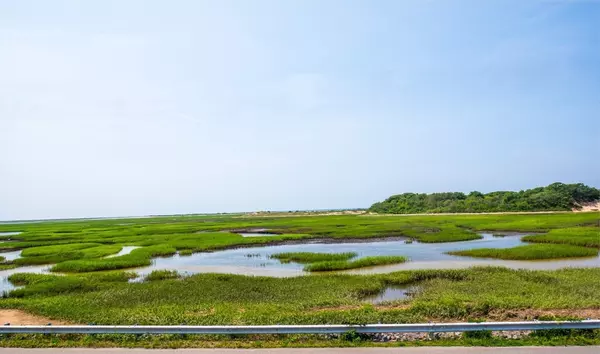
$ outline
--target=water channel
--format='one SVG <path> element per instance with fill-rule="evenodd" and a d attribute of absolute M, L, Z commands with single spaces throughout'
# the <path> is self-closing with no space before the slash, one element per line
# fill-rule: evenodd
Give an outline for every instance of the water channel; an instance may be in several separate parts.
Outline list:
<path fill-rule="evenodd" d="M 516 261 L 456 256 L 445 254 L 450 251 L 479 248 L 508 248 L 526 244 L 521 241 L 522 234 L 498 237 L 488 233 L 482 233 L 482 239 L 468 241 L 441 243 L 421 243 L 417 242 L 407 243 L 403 240 L 396 238 L 390 241 L 379 239 L 372 242 L 348 242 L 326 243 L 318 240 L 309 240 L 305 243 L 271 246 L 247 247 L 211 252 L 197 253 L 187 256 L 178 255 L 154 258 L 151 266 L 131 270 L 143 276 L 154 270 L 175 270 L 185 275 L 200 273 L 231 273 L 235 274 L 280 277 L 306 275 L 301 264 L 293 263 L 281 263 L 276 259 L 271 258 L 272 254 L 286 252 L 324 252 L 328 253 L 351 252 L 359 253 L 357 257 L 388 255 L 401 255 L 409 257 L 409 261 L 405 263 L 344 271 L 344 273 L 359 274 L 383 273 L 401 270 L 422 269 L 453 269 L 487 265 L 496 266 L 503 266 L 515 269 L 557 269 L 567 267 L 600 267 L 600 257 L 554 260 Z M 50 266 L 40 266 L 36 267 L 22 267 L 0 271 L 0 292 L 14 288 L 6 278 L 11 274 L 21 272 L 47 272 Z M 20 251 L 0 253 L 9 260 L 19 257 Z M 112 256 L 127 254 L 137 247 L 125 246 L 119 253 Z M 245 237 L 255 236 L 252 234 Z"/>

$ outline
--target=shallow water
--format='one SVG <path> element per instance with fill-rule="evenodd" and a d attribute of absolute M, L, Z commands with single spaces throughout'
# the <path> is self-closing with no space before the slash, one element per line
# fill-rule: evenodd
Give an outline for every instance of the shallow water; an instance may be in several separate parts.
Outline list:
<path fill-rule="evenodd" d="M 0 253 L 0 256 L 4 257 L 7 261 L 12 261 L 16 259 L 21 257 L 21 250 L 16 250 L 18 251 L 13 251 Z"/>
<path fill-rule="evenodd" d="M 8 291 L 18 288 L 18 286 L 13 285 L 8 279 L 9 276 L 16 273 L 48 273 L 51 266 L 49 265 L 44 265 L 40 266 L 33 266 L 21 267 L 5 270 L 0 270 L 0 295 Z"/>
<path fill-rule="evenodd" d="M 0 232 L 0 237 L 4 237 L 9 236 L 18 235 L 22 233 L 23 232 Z"/>
<path fill-rule="evenodd" d="M 3 292 L 12 290 L 18 288 L 8 281 L 9 276 L 15 273 L 48 273 L 50 266 L 48 265 L 43 265 L 41 266 L 33 266 L 19 267 L 11 269 L 4 270 L 0 270 L 0 294 L 4 293 Z M 4 252 L 0 253 L 0 256 L 4 257 L 8 261 L 12 261 L 16 259 L 21 257 L 21 249 L 16 251 Z"/>
<path fill-rule="evenodd" d="M 8 281 L 8 277 L 13 274 L 18 273 L 48 273 L 52 265 L 42 265 L 38 266 L 31 266 L 19 267 L 0 271 L 0 295 L 4 292 L 19 288 Z M 4 256 L 6 260 L 11 261 L 21 257 L 21 250 L 17 251 L 6 252 L 0 253 L 0 256 Z M 122 255 L 129 254 L 133 249 L 140 248 L 137 246 L 125 246 L 116 254 L 107 257 L 114 257 Z"/>
<path fill-rule="evenodd" d="M 248 232 L 239 232 L 241 233 L 236 233 L 244 237 L 265 237 L 272 236 L 276 236 L 279 234 L 267 233 Z"/>
<path fill-rule="evenodd" d="M 141 247 L 137 246 L 124 246 L 118 253 L 104 257 L 105 258 L 111 258 L 115 257 L 129 254 L 133 250 Z"/>
<path fill-rule="evenodd" d="M 444 254 L 449 251 L 477 248 L 508 248 L 526 244 L 520 240 L 522 235 L 498 237 L 486 233 L 482 234 L 483 238 L 478 240 L 444 243 L 423 243 L 415 242 L 408 244 L 402 240 L 354 243 L 319 243 L 317 239 L 308 243 L 284 245 L 240 248 L 209 253 L 197 253 L 190 256 L 176 256 L 165 258 L 157 258 L 153 260 L 153 265 L 135 270 L 144 275 L 154 270 L 162 269 L 177 270 L 184 274 L 205 273 L 228 273 L 248 275 L 275 276 L 281 277 L 305 275 L 302 264 L 294 263 L 282 263 L 269 257 L 275 253 L 290 252 L 327 252 L 331 253 L 348 252 L 358 252 L 358 257 L 388 255 L 401 255 L 409 257 L 410 261 L 405 263 L 344 271 L 344 273 L 359 274 L 384 273 L 401 270 L 418 269 L 452 269 L 491 265 L 513 268 L 540 269 L 555 269 L 567 267 L 600 267 L 600 257 L 577 259 L 538 261 L 514 261 L 456 256 Z"/>
<path fill-rule="evenodd" d="M 390 286 L 385 288 L 382 292 L 371 296 L 366 297 L 362 300 L 374 304 L 378 304 L 383 302 L 408 299 L 416 290 L 416 286 L 406 286 L 402 287 L 398 286 Z"/>

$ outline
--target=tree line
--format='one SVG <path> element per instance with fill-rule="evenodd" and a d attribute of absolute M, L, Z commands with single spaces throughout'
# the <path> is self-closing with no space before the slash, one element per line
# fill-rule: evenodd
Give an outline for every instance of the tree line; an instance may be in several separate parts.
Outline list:
<path fill-rule="evenodd" d="M 600 200 L 600 190 L 582 183 L 566 184 L 557 182 L 544 187 L 539 187 L 531 189 L 518 191 L 494 191 L 486 194 L 476 191 L 466 194 L 461 192 L 429 193 L 405 193 L 392 196 L 381 202 L 374 203 L 369 209 L 370 212 L 397 214 L 422 213 L 494 212 L 515 211 L 560 211 L 578 208 L 583 204 Z"/>

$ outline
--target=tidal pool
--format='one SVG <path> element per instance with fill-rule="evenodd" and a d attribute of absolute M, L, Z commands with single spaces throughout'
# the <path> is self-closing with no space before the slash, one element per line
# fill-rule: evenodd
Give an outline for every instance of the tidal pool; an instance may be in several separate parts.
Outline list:
<path fill-rule="evenodd" d="M 137 246 L 123 246 L 121 250 L 118 253 L 104 257 L 105 258 L 111 258 L 115 257 L 129 254 L 133 250 L 141 247 Z"/>
<path fill-rule="evenodd" d="M 142 275 L 161 269 L 176 270 L 183 274 L 208 273 L 229 273 L 247 275 L 273 276 L 282 277 L 310 274 L 303 271 L 303 265 L 296 263 L 281 263 L 270 256 L 276 253 L 291 252 L 327 252 L 331 253 L 352 252 L 358 253 L 358 257 L 371 256 L 402 255 L 410 258 L 406 263 L 343 271 L 343 273 L 358 274 L 384 273 L 401 270 L 424 269 L 451 269 L 490 265 L 495 266 L 505 266 L 510 268 L 541 269 L 555 269 L 567 267 L 600 267 L 600 257 L 538 261 L 515 261 L 457 256 L 444 254 L 449 251 L 477 248 L 508 248 L 526 244 L 520 240 L 523 234 L 498 237 L 485 232 L 482 239 L 469 241 L 442 243 L 421 243 L 417 242 L 407 243 L 403 240 L 362 242 L 323 243 L 317 239 L 305 243 L 271 246 L 245 247 L 208 253 L 196 253 L 190 256 L 179 256 L 155 258 L 151 266 L 134 270 Z"/>
<path fill-rule="evenodd" d="M 21 267 L 10 269 L 4 270 L 0 270 L 0 297 L 6 292 L 18 288 L 18 287 L 11 283 L 8 279 L 9 276 L 15 273 L 48 273 L 51 266 L 49 265 L 45 265 L 41 266 L 33 266 Z"/>
<path fill-rule="evenodd" d="M 15 273 L 48 273 L 50 266 L 48 265 L 44 265 L 42 266 L 31 266 L 12 268 L 13 269 L 0 270 L 0 296 L 5 292 L 18 288 L 8 281 L 9 276 Z M 16 250 L 18 251 L 13 251 L 0 253 L 0 256 L 4 257 L 8 261 L 12 261 L 16 259 L 21 257 L 21 250 Z"/>
<path fill-rule="evenodd" d="M 363 300 L 369 303 L 378 304 L 389 301 L 409 299 L 408 298 L 417 291 L 417 287 L 409 285 L 407 286 L 390 286 L 386 287 L 383 291 L 377 294 L 365 297 Z"/>
<path fill-rule="evenodd" d="M 0 253 L 0 256 L 4 257 L 6 260 L 7 261 L 12 261 L 16 259 L 21 257 L 21 250 L 16 250 L 18 251 L 13 251 Z"/>
<path fill-rule="evenodd" d="M 279 234 L 267 233 L 249 232 L 238 232 L 237 234 L 241 235 L 243 237 L 255 237 L 276 236 Z"/>
<path fill-rule="evenodd" d="M 0 232 L 0 237 L 4 237 L 9 236 L 18 235 L 22 233 L 23 232 Z"/>

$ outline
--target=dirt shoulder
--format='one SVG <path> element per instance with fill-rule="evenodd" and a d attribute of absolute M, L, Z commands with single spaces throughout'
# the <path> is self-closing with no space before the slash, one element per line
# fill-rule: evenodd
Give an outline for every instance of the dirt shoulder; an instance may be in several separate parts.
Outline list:
<path fill-rule="evenodd" d="M 47 325 L 50 323 L 53 325 L 66 325 L 70 323 L 62 321 L 51 320 L 51 319 L 44 317 L 30 314 L 26 312 L 21 310 L 5 309 L 0 309 L 0 324 L 5 324 L 10 323 L 10 325 Z"/>

